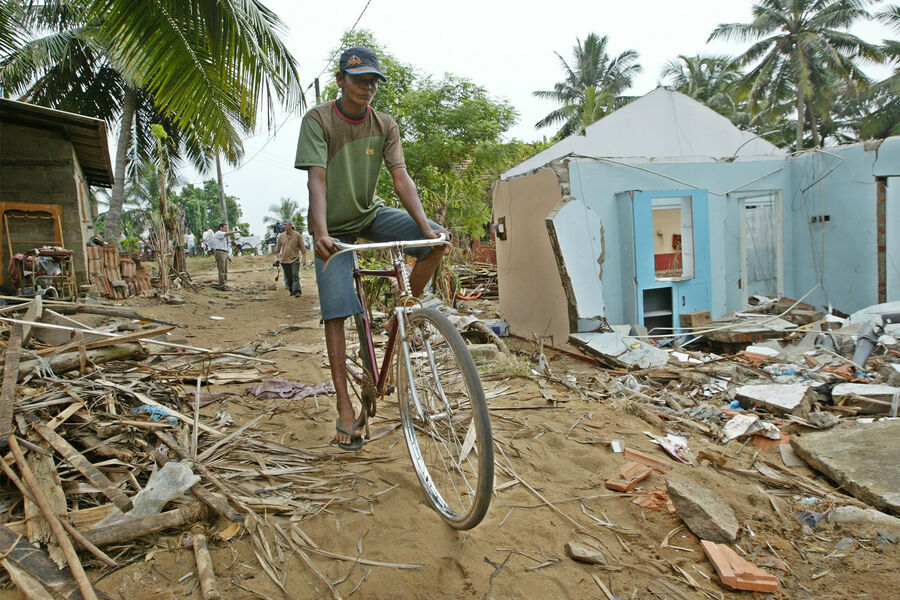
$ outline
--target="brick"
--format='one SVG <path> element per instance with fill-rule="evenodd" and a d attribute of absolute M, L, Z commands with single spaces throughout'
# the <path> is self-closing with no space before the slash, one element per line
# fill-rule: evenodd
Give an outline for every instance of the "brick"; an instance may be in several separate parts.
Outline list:
<path fill-rule="evenodd" d="M 775 592 L 778 587 L 778 580 L 776 576 L 772 575 L 742 558 L 733 550 L 725 544 L 719 544 L 706 540 L 701 540 L 701 545 L 708 559 L 712 563 L 724 585 L 733 589 L 740 590 L 763 592 Z"/>
<path fill-rule="evenodd" d="M 623 452 L 626 459 L 640 463 L 650 467 L 660 473 L 665 474 L 672 470 L 676 465 L 671 460 L 656 457 L 646 453 L 626 447 Z"/>
<path fill-rule="evenodd" d="M 605 482 L 606 488 L 614 491 L 627 492 L 633 488 L 642 480 L 649 476 L 653 470 L 647 466 L 634 462 L 629 462 L 624 465 L 617 476 Z"/>

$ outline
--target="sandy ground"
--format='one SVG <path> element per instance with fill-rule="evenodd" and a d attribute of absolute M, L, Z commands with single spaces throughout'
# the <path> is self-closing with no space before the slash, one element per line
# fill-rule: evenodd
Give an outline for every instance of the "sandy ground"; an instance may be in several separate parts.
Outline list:
<path fill-rule="evenodd" d="M 304 400 L 260 423 L 270 438 L 290 446 L 330 453 L 334 472 L 354 472 L 373 483 L 373 489 L 358 489 L 361 496 L 395 487 L 374 501 L 329 508 L 299 524 L 322 549 L 373 560 L 423 565 L 414 570 L 362 565 L 315 556 L 314 560 L 344 598 L 607 598 L 597 579 L 617 598 L 765 598 L 765 594 L 727 591 L 718 584 L 695 536 L 685 529 L 677 514 L 638 507 L 631 496 L 608 491 L 603 484 L 627 461 L 609 448 L 610 439 L 660 457 L 664 456 L 644 432 L 666 433 L 625 412 L 614 402 L 584 401 L 561 385 L 547 384 L 545 390 L 559 401 L 555 406 L 544 398 L 536 378 L 498 375 L 484 378 L 487 391 L 509 389 L 490 401 L 495 439 L 498 443 L 497 491 L 486 519 L 471 532 L 458 532 L 447 527 L 425 502 L 399 430 L 367 444 L 359 455 L 342 453 L 330 444 L 335 414 L 332 396 Z M 737 545 L 748 559 L 779 576 L 781 584 L 773 599 L 895 599 L 899 548 L 875 544 L 873 529 L 835 529 L 826 524 L 804 534 L 793 515 L 805 508 L 798 491 L 767 489 L 756 479 L 711 468 L 706 466 L 678 468 L 728 501 L 743 527 Z M 237 348 L 256 339 L 325 346 L 312 271 L 303 271 L 303 297 L 291 299 L 270 265 L 271 257 L 236 257 L 227 293 L 204 286 L 199 293 L 179 292 L 187 302 L 176 307 L 141 297 L 124 302 L 138 312 L 190 325 L 174 331 L 170 339 L 205 348 Z M 97 587 L 114 599 L 137 600 L 167 590 L 184 599 L 201 597 L 195 578 L 177 581 L 195 568 L 192 551 L 178 547 L 179 531 L 160 535 L 146 557 L 102 578 Z M 212 543 L 212 555 L 223 597 L 231 599 L 286 597 L 260 567 L 247 538 Z M 264 356 L 277 362 L 281 377 L 307 384 L 331 380 L 323 355 L 278 350 Z M 297 554 L 282 554 L 289 598 L 335 598 Z M 244 395 L 241 400 L 209 405 L 202 410 L 206 418 L 225 407 L 240 426 L 266 403 Z M 603 374 L 602 370 L 562 355 L 549 355 L 555 376 L 575 375 L 581 382 Z M 566 555 L 565 544 L 574 539 L 600 548 L 609 563 L 598 567 L 575 562 Z M 733 444 L 724 456 L 729 467 L 746 469 L 757 449 L 751 443 L 739 453 Z M 723 447 L 687 429 L 692 450 L 722 454 Z M 196 259 L 191 264 L 196 280 L 211 280 L 215 269 L 211 259 Z M 396 421 L 397 408 L 388 397 L 372 427 Z M 639 486 L 644 490 L 665 489 L 665 476 L 654 473 Z M 244 392 L 246 384 L 212 386 L 212 391 Z M 665 583 L 680 591 L 654 595 L 647 589 Z M 781 464 L 777 451 L 762 451 L 757 458 Z M 846 535 L 857 540 L 848 548 L 835 551 L 835 544 Z M 815 472 L 798 467 L 794 473 L 816 479 Z M 228 524 L 214 521 L 208 528 L 211 534 Z M 6 591 L 0 598 L 21 598 L 17 591 Z M 287 522 L 288 516 L 268 516 L 272 522 Z M 469 303 L 490 312 L 490 305 Z"/>

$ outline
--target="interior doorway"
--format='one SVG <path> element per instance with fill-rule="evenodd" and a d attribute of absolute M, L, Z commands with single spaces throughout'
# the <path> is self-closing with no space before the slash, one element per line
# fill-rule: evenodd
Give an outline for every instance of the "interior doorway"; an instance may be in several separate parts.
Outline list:
<path fill-rule="evenodd" d="M 783 293 L 783 273 L 781 207 L 780 192 L 773 191 L 744 195 L 740 197 L 741 249 L 741 278 L 742 300 L 744 306 L 749 306 L 749 298 L 755 296 L 780 297 Z"/>

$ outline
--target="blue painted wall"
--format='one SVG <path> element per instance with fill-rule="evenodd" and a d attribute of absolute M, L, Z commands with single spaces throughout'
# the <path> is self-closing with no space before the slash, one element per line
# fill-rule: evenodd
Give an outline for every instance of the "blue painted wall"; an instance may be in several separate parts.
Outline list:
<path fill-rule="evenodd" d="M 780 160 L 690 163 L 684 162 L 626 164 L 620 161 L 581 159 L 570 161 L 571 194 L 598 214 L 604 225 L 605 258 L 602 267 L 602 287 L 607 309 L 607 319 L 611 324 L 628 323 L 621 288 L 633 274 L 622 268 L 618 250 L 633 243 L 633 232 L 620 225 L 629 221 L 619 212 L 627 207 L 616 195 L 630 191 L 702 189 L 708 193 L 711 288 L 709 308 L 714 318 L 741 309 L 740 195 L 750 192 L 780 191 L 785 295 L 797 299 L 822 283 L 805 301 L 820 307 L 830 304 L 849 313 L 877 302 L 877 274 L 875 240 L 875 175 L 900 174 L 900 160 L 894 165 L 894 157 L 900 157 L 900 137 L 886 139 L 877 153 L 857 144 Z M 829 222 L 809 223 L 812 216 L 829 215 Z M 900 264 L 900 257 L 889 257 L 889 261 Z"/>

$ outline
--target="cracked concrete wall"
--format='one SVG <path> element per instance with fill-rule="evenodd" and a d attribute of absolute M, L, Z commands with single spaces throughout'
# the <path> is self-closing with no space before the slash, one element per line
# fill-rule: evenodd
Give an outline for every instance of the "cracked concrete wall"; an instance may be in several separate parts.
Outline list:
<path fill-rule="evenodd" d="M 497 183 L 493 193 L 493 211 L 495 223 L 505 218 L 507 239 L 496 239 L 500 310 L 509 323 L 511 332 L 524 337 L 535 335 L 549 337 L 552 345 L 560 347 L 567 343 L 570 330 L 569 307 L 545 220 L 561 201 L 568 188 L 568 169 L 566 164 L 555 164 L 550 168 L 543 168 L 531 173 Z"/>

